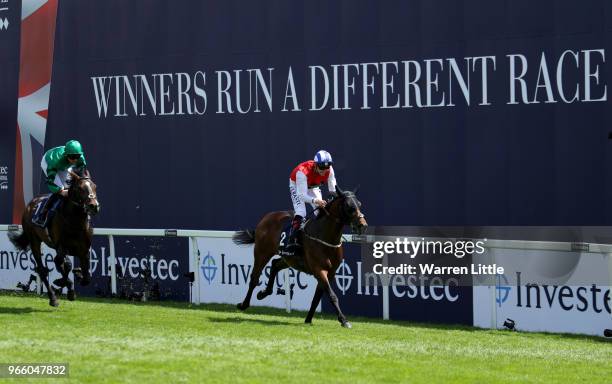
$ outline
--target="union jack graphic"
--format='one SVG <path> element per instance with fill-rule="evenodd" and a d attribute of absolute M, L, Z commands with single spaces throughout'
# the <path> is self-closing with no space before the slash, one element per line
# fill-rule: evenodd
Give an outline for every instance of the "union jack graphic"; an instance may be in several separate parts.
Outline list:
<path fill-rule="evenodd" d="M 19 79 L 19 87 L 15 173 L 13 212 L 13 223 L 20 223 L 25 204 L 31 200 L 38 186 L 40 173 L 39 164 L 43 154 L 47 121 L 52 68 L 57 9 L 57 0 L 23 0 L 22 4 L 21 25 L 21 37 Z"/>

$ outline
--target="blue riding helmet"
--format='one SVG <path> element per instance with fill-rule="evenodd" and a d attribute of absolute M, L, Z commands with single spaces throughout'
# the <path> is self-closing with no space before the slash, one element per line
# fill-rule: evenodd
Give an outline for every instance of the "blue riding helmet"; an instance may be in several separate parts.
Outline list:
<path fill-rule="evenodd" d="M 333 163 L 332 157 L 331 157 L 330 153 L 324 150 L 319 150 L 316 154 L 314 158 L 314 160 L 317 166 L 321 169 L 326 169 L 330 167 Z"/>

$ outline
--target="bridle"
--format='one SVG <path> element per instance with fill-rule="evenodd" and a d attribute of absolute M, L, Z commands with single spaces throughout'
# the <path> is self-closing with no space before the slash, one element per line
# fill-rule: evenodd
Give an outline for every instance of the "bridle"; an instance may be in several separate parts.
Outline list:
<path fill-rule="evenodd" d="M 91 188 L 90 186 L 89 190 L 90 192 L 87 198 L 88 199 L 80 200 L 75 200 L 73 197 L 74 193 L 70 193 L 70 190 L 78 188 L 77 184 L 83 180 L 90 182 L 91 182 L 91 178 L 89 177 L 79 177 L 79 179 L 74 181 L 74 184 L 72 184 L 69 190 L 68 197 L 68 201 L 74 205 L 81 208 L 87 210 L 87 203 L 93 199 L 97 198 L 96 197 Z"/>
<path fill-rule="evenodd" d="M 366 217 L 360 211 L 356 218 L 348 217 L 344 214 L 344 209 L 340 209 L 340 216 L 334 214 L 329 210 L 324 207 L 320 207 L 316 208 L 322 211 L 329 217 L 335 221 L 336 223 L 344 225 L 348 223 L 354 231 L 355 225 L 353 221 L 363 219 Z M 309 239 L 331 248 L 337 248 L 341 247 L 342 243 L 342 235 L 338 244 L 332 244 L 318 238 L 310 235 L 304 230 L 304 236 Z M 350 195 L 343 195 L 331 202 L 339 201 L 345 199 L 351 199 L 356 206 L 358 206 L 357 202 L 354 200 L 354 196 Z"/>
<path fill-rule="evenodd" d="M 344 209 L 340 209 L 340 215 L 335 215 L 324 207 L 320 207 L 321 210 L 328 216 L 333 219 L 338 223 L 344 224 L 347 223 L 353 226 L 352 222 L 356 220 L 363 219 L 365 218 L 364 214 L 360 211 L 359 211 L 358 215 L 354 218 L 348 216 L 344 214 Z M 338 198 L 337 201 L 344 199 L 348 199 L 352 200 L 352 201 L 355 206 L 359 206 L 355 200 L 353 195 L 348 196 L 344 195 Z"/>

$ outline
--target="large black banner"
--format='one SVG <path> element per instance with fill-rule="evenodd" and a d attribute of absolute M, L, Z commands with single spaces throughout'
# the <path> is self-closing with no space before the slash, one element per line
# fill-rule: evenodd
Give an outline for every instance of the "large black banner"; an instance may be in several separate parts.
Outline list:
<path fill-rule="evenodd" d="M 230 229 L 254 225 L 266 211 L 290 208 L 288 181 L 290 170 L 322 148 L 332 152 L 339 184 L 347 189 L 362 185 L 358 193 L 369 222 L 381 225 L 611 225 L 612 149 L 608 134 L 611 111 L 608 90 L 611 47 L 610 2 L 538 1 L 416 1 L 404 2 L 316 1 L 270 2 L 216 1 L 80 1 L 60 2 L 46 147 L 58 145 L 73 137 L 82 141 L 104 207 L 95 224 L 110 227 L 180 227 Z"/>
<path fill-rule="evenodd" d="M 19 72 L 20 12 L 21 8 L 21 1 L 10 1 L 0 2 L 0 223 L 12 223 L 13 193 L 15 185 L 15 156 L 17 125 L 17 103 Z"/>

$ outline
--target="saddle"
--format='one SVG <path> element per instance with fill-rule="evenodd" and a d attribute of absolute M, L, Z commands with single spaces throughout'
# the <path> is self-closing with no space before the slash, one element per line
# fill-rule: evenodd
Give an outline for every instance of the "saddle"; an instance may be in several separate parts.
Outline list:
<path fill-rule="evenodd" d="M 295 252 L 297 248 L 301 248 L 301 244 L 299 244 L 299 238 L 300 237 L 296 238 L 296 243 L 289 244 L 288 242 L 292 228 L 290 221 L 289 224 L 284 227 L 280 234 L 279 241 L 278 254 L 281 256 L 294 256 L 296 252 Z"/>
<path fill-rule="evenodd" d="M 54 194 L 48 194 L 41 197 L 36 206 L 32 219 L 32 223 L 40 227 L 45 228 L 47 227 L 61 203 L 62 199 L 58 196 Z"/>
<path fill-rule="evenodd" d="M 304 233 L 304 229 L 308 223 L 312 220 L 316 219 L 318 217 L 312 212 L 307 215 L 299 234 L 295 238 L 295 243 L 288 244 L 289 236 L 291 232 L 291 221 L 284 227 L 280 234 L 279 243 L 278 253 L 280 256 L 289 257 L 298 255 L 302 253 L 302 241 Z M 328 203 L 332 201 L 335 197 L 335 195 L 331 194 L 327 199 Z"/>
<path fill-rule="evenodd" d="M 289 224 L 284 227 L 280 234 L 279 241 L 278 255 L 286 257 L 299 256 L 302 252 L 302 243 L 304 230 L 302 228 L 295 238 L 295 242 L 290 243 L 288 242 L 292 228 L 291 221 L 289 221 Z M 312 219 L 307 218 L 302 227 L 305 228 L 306 224 Z"/>

